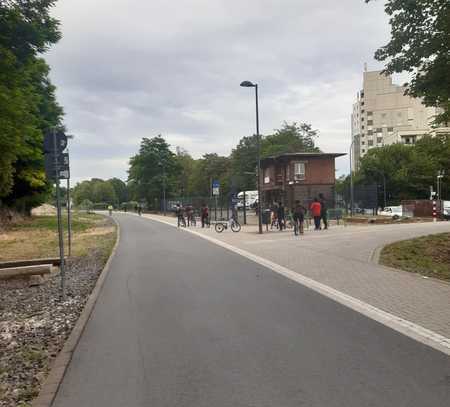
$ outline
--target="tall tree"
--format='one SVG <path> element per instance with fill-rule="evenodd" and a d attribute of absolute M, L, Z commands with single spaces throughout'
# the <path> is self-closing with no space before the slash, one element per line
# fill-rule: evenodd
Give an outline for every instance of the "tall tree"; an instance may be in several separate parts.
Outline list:
<path fill-rule="evenodd" d="M 2 153 L 0 157 L 0 198 L 4 203 L 26 211 L 43 201 L 50 189 L 45 180 L 43 169 L 42 144 L 43 132 L 50 127 L 61 125 L 62 119 L 62 110 L 56 102 L 53 88 L 48 77 L 49 69 L 45 61 L 39 58 L 39 54 L 44 52 L 59 39 L 58 21 L 50 16 L 49 11 L 55 2 L 50 0 L 8 1 L 0 0 L 0 145 Z"/>
<path fill-rule="evenodd" d="M 446 124 L 450 123 L 450 0 L 388 0 L 385 5 L 385 11 L 390 16 L 391 36 L 389 43 L 376 51 L 375 58 L 379 61 L 386 61 L 385 72 L 390 74 L 407 71 L 412 73 L 412 80 L 407 86 L 406 92 L 414 97 L 422 97 L 426 106 L 440 107 L 443 111 L 435 119 L 435 124 Z M 364 0 L 368 2 L 373 0 Z"/>
<path fill-rule="evenodd" d="M 279 154 L 301 152 L 320 152 L 319 148 L 315 146 L 315 138 L 318 137 L 318 132 L 312 128 L 311 124 L 294 122 L 290 124 L 285 121 L 281 128 L 274 131 L 274 133 L 263 138 L 262 143 L 262 156 L 265 157 Z"/>
<path fill-rule="evenodd" d="M 145 200 L 150 207 L 158 206 L 163 194 L 163 188 L 165 184 L 166 197 L 170 197 L 176 189 L 177 179 L 179 172 L 179 165 L 176 160 L 175 154 L 171 151 L 168 143 L 160 135 L 149 139 L 144 137 L 141 142 L 139 153 L 130 159 L 129 177 L 128 180 L 132 185 L 133 190 L 136 195 L 135 198 L 141 200 Z"/>
<path fill-rule="evenodd" d="M 106 181 L 113 187 L 117 200 L 116 204 L 118 204 L 129 201 L 128 200 L 128 190 L 127 186 L 125 182 L 117 178 L 113 178 Z"/>

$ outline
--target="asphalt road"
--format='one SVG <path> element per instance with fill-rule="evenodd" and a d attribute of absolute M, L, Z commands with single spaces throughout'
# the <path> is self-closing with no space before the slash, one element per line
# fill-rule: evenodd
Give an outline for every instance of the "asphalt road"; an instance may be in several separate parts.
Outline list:
<path fill-rule="evenodd" d="M 336 407 L 394 406 L 399 407 L 450 406 L 450 361 L 449 357 L 379 324 L 259 265 L 202 239 L 172 227 L 134 216 L 117 214 L 121 229 L 121 242 L 95 309 L 78 346 L 53 406 L 60 407 L 277 407 L 299 406 Z"/>

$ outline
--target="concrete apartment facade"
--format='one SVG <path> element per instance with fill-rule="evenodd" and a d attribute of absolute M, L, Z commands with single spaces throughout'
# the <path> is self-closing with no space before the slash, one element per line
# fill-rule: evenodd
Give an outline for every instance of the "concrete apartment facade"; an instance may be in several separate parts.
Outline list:
<path fill-rule="evenodd" d="M 426 107 L 420 99 L 403 95 L 406 88 L 392 83 L 392 78 L 381 74 L 381 71 L 365 71 L 363 75 L 363 85 L 362 90 L 358 92 L 356 103 L 354 103 L 351 119 L 352 127 L 353 154 L 352 169 L 356 170 L 362 157 L 372 148 L 395 143 L 413 144 L 424 135 L 444 131 L 448 132 L 448 128 L 435 130 L 429 126 L 436 114 L 436 108 Z"/>

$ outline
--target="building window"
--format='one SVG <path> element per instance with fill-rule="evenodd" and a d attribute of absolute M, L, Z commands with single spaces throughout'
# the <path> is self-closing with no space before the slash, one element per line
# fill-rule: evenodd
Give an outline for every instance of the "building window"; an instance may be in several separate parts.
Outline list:
<path fill-rule="evenodd" d="M 368 146 L 373 146 L 373 140 L 368 140 Z"/>
<path fill-rule="evenodd" d="M 387 130 L 389 132 L 393 132 L 393 127 L 388 127 Z"/>
<path fill-rule="evenodd" d="M 369 125 L 373 125 L 373 120 L 368 120 L 367 123 Z"/>
<path fill-rule="evenodd" d="M 364 145 L 365 145 L 365 141 L 362 141 L 361 144 Z"/>
<path fill-rule="evenodd" d="M 374 115 L 373 114 L 373 112 L 371 111 L 367 111 L 367 115 L 370 116 Z"/>
<path fill-rule="evenodd" d="M 364 121 L 366 119 L 363 117 L 361 117 L 361 121 Z"/>
<path fill-rule="evenodd" d="M 365 149 L 362 149 L 362 153 L 365 153 Z"/>
<path fill-rule="evenodd" d="M 305 163 L 301 162 L 298 162 L 294 163 L 294 172 L 295 180 L 304 180 L 305 178 Z"/>
<path fill-rule="evenodd" d="M 382 143 L 382 137 L 377 137 L 377 143 L 380 144 Z"/>
<path fill-rule="evenodd" d="M 382 133 L 382 128 L 377 128 L 376 131 L 378 133 Z"/>
<path fill-rule="evenodd" d="M 371 135 L 373 135 L 373 130 L 368 130 L 367 134 L 370 136 Z"/>

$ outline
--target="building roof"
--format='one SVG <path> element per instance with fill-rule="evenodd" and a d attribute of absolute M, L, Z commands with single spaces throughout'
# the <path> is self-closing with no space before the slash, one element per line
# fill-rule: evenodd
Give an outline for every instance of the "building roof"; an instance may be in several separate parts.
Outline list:
<path fill-rule="evenodd" d="M 330 157 L 334 158 L 339 157 L 346 155 L 346 153 L 325 153 L 305 152 L 300 152 L 296 153 L 286 153 L 267 157 L 261 160 L 264 164 L 264 162 L 274 161 L 282 159 L 297 158 L 309 158 L 318 157 L 318 158 L 322 157 L 327 158 L 325 157 Z"/>

